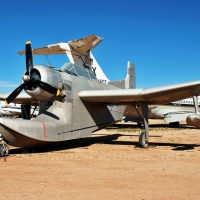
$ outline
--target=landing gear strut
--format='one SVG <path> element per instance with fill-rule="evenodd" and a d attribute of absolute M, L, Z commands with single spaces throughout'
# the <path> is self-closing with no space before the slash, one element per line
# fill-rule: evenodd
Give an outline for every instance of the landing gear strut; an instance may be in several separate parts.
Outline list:
<path fill-rule="evenodd" d="M 1 134 L 0 135 L 0 157 L 8 156 L 9 154 L 9 150 L 8 146 L 3 140 L 3 138 Z"/>
<path fill-rule="evenodd" d="M 140 114 L 138 110 L 138 106 L 135 105 L 135 108 L 138 114 L 141 118 L 142 119 L 143 119 L 143 125 L 142 123 L 141 128 L 139 134 L 139 146 L 143 148 L 147 148 L 148 147 L 149 135 L 148 117 L 148 104 L 146 103 L 142 103 L 140 104 L 141 108 L 143 117 Z"/>

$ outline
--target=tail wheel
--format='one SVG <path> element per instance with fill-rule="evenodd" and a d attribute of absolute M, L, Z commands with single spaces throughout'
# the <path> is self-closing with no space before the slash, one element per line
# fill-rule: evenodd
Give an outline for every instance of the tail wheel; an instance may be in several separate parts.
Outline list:
<path fill-rule="evenodd" d="M 146 133 L 145 132 L 141 132 L 139 136 L 139 146 L 142 148 L 147 148 L 148 146 L 148 141 L 146 139 Z"/>

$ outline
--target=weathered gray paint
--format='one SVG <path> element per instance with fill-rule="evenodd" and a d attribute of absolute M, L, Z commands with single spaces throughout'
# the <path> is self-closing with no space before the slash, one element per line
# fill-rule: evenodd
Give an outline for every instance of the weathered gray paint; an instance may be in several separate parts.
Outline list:
<path fill-rule="evenodd" d="M 11 146 L 28 146 L 42 143 L 43 142 L 55 142 L 91 136 L 92 132 L 121 120 L 123 116 L 124 106 L 112 106 L 111 108 L 104 104 L 100 103 L 83 102 L 78 95 L 80 91 L 95 89 L 102 90 L 109 89 L 113 89 L 113 86 L 98 82 L 97 80 L 90 80 L 85 78 L 72 75 L 52 69 L 47 67 L 48 76 L 42 76 L 44 81 L 54 85 L 59 85 L 56 80 L 60 83 L 62 79 L 62 92 L 63 98 L 55 98 L 40 89 L 36 89 L 36 91 L 28 91 L 28 93 L 37 98 L 41 99 L 39 103 L 40 108 L 39 115 L 33 120 L 23 120 L 17 119 L 13 121 L 12 119 L 0 119 L 1 126 L 0 131 Z M 37 70 L 44 74 L 45 66 L 36 66 Z M 49 75 L 51 78 L 47 79 Z"/>

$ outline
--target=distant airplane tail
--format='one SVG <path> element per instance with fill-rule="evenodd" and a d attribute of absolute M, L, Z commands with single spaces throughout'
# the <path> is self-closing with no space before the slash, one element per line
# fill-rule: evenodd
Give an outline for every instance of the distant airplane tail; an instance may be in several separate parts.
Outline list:
<path fill-rule="evenodd" d="M 67 54 L 68 57 L 71 63 L 93 70 L 96 74 L 97 79 L 102 82 L 106 82 L 106 84 L 109 80 L 104 73 L 94 57 L 91 52 L 91 50 L 95 48 L 103 39 L 104 38 L 98 37 L 95 35 L 91 35 L 77 40 L 72 40 L 67 43 L 62 42 L 60 43 L 52 44 L 45 47 L 37 48 L 32 50 L 33 55 L 42 55 L 63 54 Z M 21 55 L 25 54 L 25 50 L 17 52 Z"/>
<path fill-rule="evenodd" d="M 104 39 L 95 35 L 91 35 L 77 40 L 72 40 L 67 43 L 62 42 L 60 43 L 52 44 L 45 47 L 37 48 L 32 50 L 33 55 L 42 55 L 63 54 L 67 54 L 68 57 L 71 63 L 93 70 L 96 75 L 97 79 L 101 82 L 110 83 L 108 84 L 114 85 L 121 88 L 135 88 L 135 69 L 134 65 L 130 62 L 128 62 L 127 73 L 126 79 L 124 80 L 109 82 L 109 80 L 101 68 L 92 54 L 91 51 L 93 49 Z M 21 55 L 25 54 L 25 50 L 17 52 Z"/>
<path fill-rule="evenodd" d="M 129 61 L 128 60 L 127 67 L 127 74 L 125 79 L 124 80 L 120 80 L 116 81 L 108 82 L 108 84 L 115 86 L 122 89 L 135 89 L 136 87 L 136 81 L 135 72 L 135 68 L 134 64 L 133 64 Z"/>
<path fill-rule="evenodd" d="M 102 82 L 108 83 L 109 81 L 109 80 L 106 75 L 105 75 L 103 71 L 96 60 L 91 52 L 90 53 L 90 57 L 93 61 L 93 65 L 92 66 L 95 72 L 97 79 Z"/>
<path fill-rule="evenodd" d="M 93 49 L 104 39 L 99 37 L 96 36 L 96 35 L 92 35 L 78 40 L 73 40 L 68 42 L 70 50 L 71 53 L 66 52 L 67 55 L 71 63 L 78 64 L 76 65 L 82 66 L 86 68 L 92 69 L 95 73 L 97 78 L 100 82 L 104 82 L 108 84 L 109 80 L 102 70 L 101 68 L 94 57 L 91 51 Z"/>

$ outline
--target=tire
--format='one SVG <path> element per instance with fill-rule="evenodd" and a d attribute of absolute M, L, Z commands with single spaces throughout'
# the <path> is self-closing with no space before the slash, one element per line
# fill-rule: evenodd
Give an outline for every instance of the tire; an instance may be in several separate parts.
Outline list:
<path fill-rule="evenodd" d="M 142 148 L 147 148 L 148 146 L 148 141 L 146 139 L 146 134 L 147 133 L 143 132 L 139 135 L 139 146 Z"/>
<path fill-rule="evenodd" d="M 0 157 L 8 156 L 9 154 L 9 149 L 7 145 L 7 144 L 4 143 L 3 145 L 1 142 L 0 147 Z"/>

